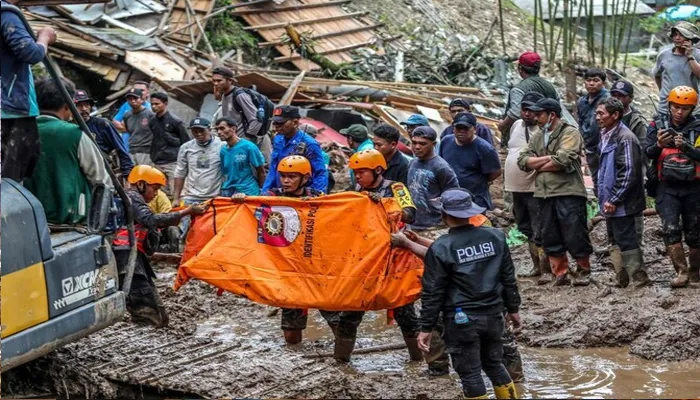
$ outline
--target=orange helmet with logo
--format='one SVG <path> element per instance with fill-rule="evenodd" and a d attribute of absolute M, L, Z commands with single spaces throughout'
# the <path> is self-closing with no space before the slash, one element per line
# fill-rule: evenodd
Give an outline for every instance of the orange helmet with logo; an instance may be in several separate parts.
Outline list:
<path fill-rule="evenodd" d="M 294 155 L 283 158 L 278 165 L 277 171 L 281 173 L 299 173 L 303 175 L 311 175 L 312 171 L 311 165 L 308 159 L 302 156 Z"/>
<path fill-rule="evenodd" d="M 385 171 L 387 167 L 386 161 L 383 155 L 378 151 L 374 149 L 364 150 L 356 153 L 352 155 L 349 161 L 349 167 L 354 170 L 361 169 L 365 168 L 373 170 L 378 167 L 382 167 Z"/>
<path fill-rule="evenodd" d="M 678 86 L 671 90 L 668 96 L 668 102 L 679 105 L 688 105 L 693 106 L 697 105 L 698 98 L 698 94 L 693 88 L 686 86 Z"/>
<path fill-rule="evenodd" d="M 138 182 L 143 181 L 149 184 L 158 184 L 162 186 L 166 186 L 166 177 L 164 173 L 157 169 L 151 166 L 145 165 L 136 165 L 131 171 L 128 177 L 128 182 L 132 184 L 136 184 Z"/>

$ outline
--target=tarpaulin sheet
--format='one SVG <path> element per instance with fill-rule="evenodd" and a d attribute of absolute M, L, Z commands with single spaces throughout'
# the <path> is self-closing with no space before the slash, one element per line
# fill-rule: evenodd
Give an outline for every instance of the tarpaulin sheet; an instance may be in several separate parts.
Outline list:
<path fill-rule="evenodd" d="M 389 235 L 396 228 L 401 212 L 394 199 L 383 199 L 381 203 L 375 203 L 364 193 L 341 193 L 317 198 L 300 199 L 283 197 L 248 197 L 244 204 L 235 204 L 228 198 L 215 198 L 206 214 L 195 218 L 188 235 L 185 251 L 175 284 L 175 291 L 192 278 L 201 280 L 259 303 L 286 308 L 312 308 L 337 311 L 376 310 L 396 308 L 416 300 L 420 296 L 423 265 L 421 260 L 405 249 L 391 248 Z"/>

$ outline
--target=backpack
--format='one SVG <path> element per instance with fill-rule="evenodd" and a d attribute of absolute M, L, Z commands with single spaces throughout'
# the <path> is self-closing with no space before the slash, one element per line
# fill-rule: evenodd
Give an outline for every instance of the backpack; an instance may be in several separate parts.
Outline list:
<path fill-rule="evenodd" d="M 257 110 L 257 120 L 263 124 L 260 131 L 255 134 L 258 136 L 264 136 L 268 132 L 272 115 L 275 105 L 264 95 L 250 88 L 235 87 L 232 102 L 234 107 L 240 116 L 245 129 L 247 130 L 249 123 L 246 116 L 237 100 L 237 97 L 244 92 L 250 96 Z"/>

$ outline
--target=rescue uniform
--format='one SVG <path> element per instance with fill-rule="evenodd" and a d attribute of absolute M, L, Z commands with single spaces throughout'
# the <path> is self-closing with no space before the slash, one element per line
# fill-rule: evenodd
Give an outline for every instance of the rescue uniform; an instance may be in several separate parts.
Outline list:
<path fill-rule="evenodd" d="M 502 309 L 504 305 L 509 313 L 517 313 L 521 302 L 513 265 L 504 233 L 498 228 L 466 226 L 450 229 L 449 233 L 438 238 L 429 248 L 425 258 L 425 271 L 423 277 L 422 306 L 419 319 L 420 331 L 431 332 L 437 326 L 439 314 L 443 312 L 444 340 L 454 368 L 460 376 L 465 396 L 469 398 L 484 396 L 487 392 L 480 372 L 483 368 L 495 388 L 510 384 L 511 378 L 503 364 L 503 337 L 505 325 Z M 459 325 L 454 319 L 458 307 L 467 314 L 469 321 Z"/>
<path fill-rule="evenodd" d="M 127 307 L 131 310 L 144 306 L 158 310 L 162 306 L 153 280 L 156 276 L 151 267 L 147 255 L 152 254 L 158 246 L 159 238 L 158 228 L 177 225 L 182 217 L 179 213 L 153 213 L 148 204 L 140 193 L 133 188 L 126 191 L 132 205 L 133 210 L 138 251 L 133 279 L 127 299 Z M 113 242 L 114 251 L 120 276 L 120 285 L 123 284 L 129 253 L 128 233 L 126 229 L 120 229 L 115 235 Z"/>

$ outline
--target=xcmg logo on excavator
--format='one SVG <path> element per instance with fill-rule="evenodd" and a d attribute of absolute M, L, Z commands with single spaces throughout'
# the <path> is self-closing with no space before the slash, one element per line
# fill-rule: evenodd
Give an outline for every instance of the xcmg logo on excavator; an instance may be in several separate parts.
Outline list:
<path fill-rule="evenodd" d="M 62 280 L 62 289 L 64 297 L 80 291 L 86 289 L 93 287 L 99 270 L 94 270 L 78 276 L 66 278 Z"/>

